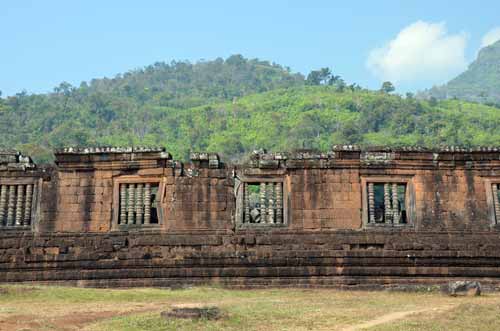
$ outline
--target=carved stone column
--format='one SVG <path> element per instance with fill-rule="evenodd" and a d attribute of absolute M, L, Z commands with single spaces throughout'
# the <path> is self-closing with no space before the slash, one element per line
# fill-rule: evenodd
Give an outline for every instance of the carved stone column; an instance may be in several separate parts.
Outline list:
<path fill-rule="evenodd" d="M 385 185 L 384 183 L 384 209 L 385 219 L 385 223 L 391 223 L 392 219 L 391 197 L 390 190 L 390 184 L 386 183 Z"/>
<path fill-rule="evenodd" d="M 142 224 L 143 220 L 143 208 L 144 204 L 143 193 L 143 184 L 137 184 L 135 199 L 135 208 L 136 216 L 135 223 L 138 224 Z"/>
<path fill-rule="evenodd" d="M 127 193 L 126 184 L 120 184 L 120 211 L 119 224 L 127 224 L 127 199 L 126 201 Z"/>
<path fill-rule="evenodd" d="M 16 206 L 15 221 L 15 225 L 18 226 L 22 225 L 23 223 L 24 211 L 23 207 L 24 197 L 24 185 L 17 185 L 17 197 Z"/>
<path fill-rule="evenodd" d="M 4 226 L 7 225 L 4 221 L 6 213 L 7 201 L 7 197 L 8 193 L 7 189 L 7 185 L 1 185 L 0 192 L 0 226 Z"/>
<path fill-rule="evenodd" d="M 275 198 L 274 185 L 273 183 L 269 183 L 265 186 L 267 186 L 267 192 L 268 208 L 267 213 L 268 211 L 268 223 L 273 224 L 275 223 L 275 216 L 274 218 L 275 210 Z"/>
<path fill-rule="evenodd" d="M 135 185 L 133 184 L 128 184 L 128 197 L 127 206 L 128 211 L 127 220 L 128 224 L 134 224 L 135 222 L 134 214 L 135 208 L 134 209 L 135 195 Z"/>
<path fill-rule="evenodd" d="M 275 187 L 276 201 L 276 223 L 283 223 L 283 208 L 282 187 L 282 183 L 276 183 Z"/>
<path fill-rule="evenodd" d="M 392 205 L 393 219 L 393 223 L 395 224 L 399 224 L 400 222 L 399 200 L 398 191 L 398 185 L 397 183 L 393 183 L 392 188 Z"/>
<path fill-rule="evenodd" d="M 24 211 L 24 220 L 23 225 L 30 225 L 31 223 L 31 217 L 33 197 L 33 186 L 32 184 L 28 184 L 27 186 L 26 184 L 26 189 Z"/>
<path fill-rule="evenodd" d="M 368 183 L 368 203 L 369 217 L 368 222 L 371 223 L 375 223 L 375 211 L 374 192 L 374 184 L 372 183 Z"/>
<path fill-rule="evenodd" d="M 499 198 L 500 200 L 499 193 L 499 184 L 493 184 L 492 187 L 493 199 L 495 212 L 496 218 L 496 222 L 499 223 L 500 221 L 500 203 Z"/>
<path fill-rule="evenodd" d="M 151 184 L 147 183 L 146 182 L 144 189 L 143 197 L 144 203 L 144 224 L 150 224 L 151 216 Z"/>
<path fill-rule="evenodd" d="M 7 221 L 7 225 L 9 226 L 13 226 L 14 224 L 15 209 L 15 205 L 16 201 L 15 202 L 16 189 L 15 185 L 9 185 L 8 200 Z"/>
<path fill-rule="evenodd" d="M 267 223 L 266 201 L 266 183 L 260 183 L 260 209 L 261 223 Z"/>

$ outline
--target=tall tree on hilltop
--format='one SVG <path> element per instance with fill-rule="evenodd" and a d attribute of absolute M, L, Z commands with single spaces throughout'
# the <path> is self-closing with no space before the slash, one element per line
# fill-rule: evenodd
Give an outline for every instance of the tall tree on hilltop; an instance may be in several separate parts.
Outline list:
<path fill-rule="evenodd" d="M 306 80 L 306 84 L 311 85 L 324 85 L 328 84 L 331 85 L 330 82 L 332 77 L 332 73 L 330 69 L 326 67 L 318 70 L 314 70 L 309 73 Z M 339 76 L 334 76 L 337 77 Z"/>
<path fill-rule="evenodd" d="M 380 91 L 388 94 L 396 90 L 393 84 L 389 81 L 384 81 L 382 85 Z"/>

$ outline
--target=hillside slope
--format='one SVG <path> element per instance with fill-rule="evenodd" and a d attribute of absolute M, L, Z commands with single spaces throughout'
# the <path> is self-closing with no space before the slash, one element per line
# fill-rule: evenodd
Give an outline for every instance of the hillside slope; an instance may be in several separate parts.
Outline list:
<path fill-rule="evenodd" d="M 325 150 L 335 143 L 355 143 L 365 145 L 408 145 L 415 144 L 431 146 L 446 144 L 475 145 L 484 144 L 500 145 L 500 110 L 494 107 L 454 100 L 428 102 L 384 93 L 364 90 L 354 84 L 347 86 L 340 78 L 328 86 L 292 73 L 284 67 L 264 61 L 246 59 L 239 55 L 234 55 L 225 60 L 220 59 L 192 64 L 187 62 L 160 63 L 120 75 L 112 79 L 97 79 L 76 87 L 63 83 L 54 89 L 54 93 L 29 95 L 22 93 L 0 100 L 0 147 L 13 147 L 33 156 L 39 161 L 51 161 L 53 147 L 96 145 L 164 145 L 178 158 L 187 158 L 190 150 L 218 151 L 230 159 L 238 158 L 254 149 L 287 150 L 298 148 L 313 148 Z"/>
<path fill-rule="evenodd" d="M 299 86 L 250 95 L 235 100 L 222 102 L 209 102 L 204 105 L 185 109 L 166 106 L 154 101 L 138 105 L 124 98 L 112 98 L 104 93 L 102 98 L 109 98 L 104 109 L 113 110 L 112 116 L 76 99 L 81 94 L 71 94 L 66 98 L 51 99 L 43 95 L 28 96 L 4 102 L 0 117 L 0 143 L 6 147 L 15 147 L 35 156 L 39 160 L 50 160 L 52 147 L 67 145 L 163 145 L 178 158 L 186 158 L 190 150 L 204 150 L 221 152 L 228 158 L 238 158 L 256 148 L 266 148 L 272 150 L 289 150 L 295 148 L 315 148 L 326 150 L 334 143 L 355 143 L 365 145 L 421 145 L 434 146 L 446 144 L 473 145 L 500 145 L 500 109 L 483 105 L 454 100 L 448 100 L 435 103 L 363 90 L 341 90 L 332 86 Z"/>
<path fill-rule="evenodd" d="M 500 104 L 500 40 L 492 45 L 481 49 L 476 60 L 472 62 L 466 71 L 443 86 L 433 88 L 423 93 L 428 97 L 432 96 L 439 99 L 444 99 L 455 98 L 472 101 L 487 103 L 493 103 Z"/>

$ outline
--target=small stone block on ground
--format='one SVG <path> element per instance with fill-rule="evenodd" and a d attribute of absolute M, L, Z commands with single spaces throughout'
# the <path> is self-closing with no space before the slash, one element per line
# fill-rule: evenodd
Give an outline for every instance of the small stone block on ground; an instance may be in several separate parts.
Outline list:
<path fill-rule="evenodd" d="M 201 319 L 216 320 L 221 318 L 222 314 L 221 310 L 217 307 L 211 306 L 203 307 L 183 306 L 179 307 L 175 306 L 169 311 L 161 312 L 161 316 L 166 319 L 178 318 L 189 319 Z"/>
<path fill-rule="evenodd" d="M 450 296 L 477 296 L 481 295 L 481 285 L 479 282 L 475 281 L 457 281 L 453 282 L 448 283 L 448 292 Z"/>

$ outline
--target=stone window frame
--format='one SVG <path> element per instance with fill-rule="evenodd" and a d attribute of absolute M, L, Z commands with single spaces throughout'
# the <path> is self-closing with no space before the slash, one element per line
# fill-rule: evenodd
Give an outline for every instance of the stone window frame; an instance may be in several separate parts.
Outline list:
<path fill-rule="evenodd" d="M 8 231 L 28 231 L 33 232 L 37 231 L 40 215 L 41 190 L 43 181 L 43 179 L 38 177 L 9 178 L 0 178 L 0 185 L 33 185 L 33 189 L 31 205 L 30 221 L 30 225 L 12 226 L 1 226 L 0 229 L 1 232 Z"/>
<path fill-rule="evenodd" d="M 500 213 L 497 214 L 493 192 L 493 185 L 500 185 L 500 178 L 490 178 L 482 178 L 485 186 L 486 200 L 488 208 L 488 218 L 489 216 L 491 226 L 500 228 Z M 500 201 L 497 202 L 500 204 Z"/>
<path fill-rule="evenodd" d="M 239 183 L 236 188 L 236 225 L 237 229 L 255 229 L 278 228 L 288 227 L 290 223 L 290 210 L 289 206 L 290 186 L 284 175 L 277 175 L 268 177 L 261 176 L 257 177 L 243 176 L 238 176 Z M 244 223 L 243 216 L 244 218 L 243 205 L 243 188 L 245 183 L 263 183 L 261 182 L 272 183 L 282 183 L 282 197 L 283 211 L 282 215 L 283 219 L 283 223 Z"/>
<path fill-rule="evenodd" d="M 415 203 L 416 201 L 415 196 L 414 175 L 376 175 L 372 176 L 368 175 L 369 176 L 362 176 L 361 179 L 362 205 L 362 215 L 363 227 L 368 228 L 375 228 L 379 227 L 384 228 L 404 228 L 415 227 L 415 223 L 416 208 Z M 384 223 L 369 223 L 368 196 L 368 183 L 387 183 L 406 184 L 405 203 L 407 211 L 407 222 L 396 224 L 392 223 L 388 224 Z"/>
<path fill-rule="evenodd" d="M 112 231 L 120 231 L 152 229 L 157 229 L 163 226 L 164 215 L 161 207 L 165 194 L 165 182 L 164 178 L 158 177 L 144 177 L 136 175 L 125 175 L 113 179 L 113 214 L 111 228 Z M 145 184 L 147 183 L 154 184 L 158 184 L 157 209 L 158 224 L 120 224 L 118 223 L 120 215 L 120 184 Z"/>

